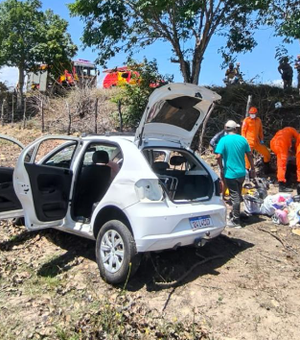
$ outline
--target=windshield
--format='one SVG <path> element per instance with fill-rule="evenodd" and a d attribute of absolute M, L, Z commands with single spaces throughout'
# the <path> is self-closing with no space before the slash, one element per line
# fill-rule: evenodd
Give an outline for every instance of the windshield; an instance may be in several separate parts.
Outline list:
<path fill-rule="evenodd" d="M 194 107 L 201 101 L 201 99 L 192 97 L 185 96 L 181 96 L 173 99 L 159 102 L 154 105 L 150 111 L 147 119 L 147 123 L 163 123 L 180 127 L 188 131 L 192 130 L 200 115 L 199 110 Z"/>

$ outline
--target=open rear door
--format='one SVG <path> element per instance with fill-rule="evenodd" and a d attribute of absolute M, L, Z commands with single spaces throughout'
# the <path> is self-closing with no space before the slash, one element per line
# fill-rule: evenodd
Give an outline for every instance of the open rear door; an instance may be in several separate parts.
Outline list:
<path fill-rule="evenodd" d="M 23 144 L 17 140 L 11 137 L 4 135 L 0 134 L 0 219 L 15 218 L 23 216 L 23 212 L 21 204 L 15 193 L 13 185 L 13 174 L 16 163 L 18 158 L 20 154 L 24 148 Z"/>
<path fill-rule="evenodd" d="M 74 157 L 76 153 L 79 139 L 66 136 L 45 136 L 37 140 L 24 149 L 19 158 L 14 174 L 14 187 L 17 195 L 23 207 L 26 227 L 31 230 L 37 230 L 52 227 L 62 226 L 69 206 L 69 200 L 73 176 L 73 171 L 72 169 Z"/>
<path fill-rule="evenodd" d="M 212 103 L 222 98 L 217 93 L 204 87 L 192 84 L 182 83 L 171 83 L 156 89 L 151 95 L 135 135 L 135 140 L 142 147 L 143 141 L 156 140 L 164 140 L 177 143 L 185 147 L 190 147 L 193 139 L 201 124 L 212 107 Z"/>

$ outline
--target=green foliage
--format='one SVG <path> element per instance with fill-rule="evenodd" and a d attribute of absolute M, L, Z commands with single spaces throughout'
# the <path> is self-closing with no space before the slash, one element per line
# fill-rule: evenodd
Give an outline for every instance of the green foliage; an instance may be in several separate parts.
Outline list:
<path fill-rule="evenodd" d="M 300 1 L 276 0 L 260 0 L 260 5 L 259 20 L 261 20 L 261 23 L 271 26 L 275 29 L 276 35 L 283 37 L 283 41 L 287 43 L 291 43 L 295 39 L 300 39 Z"/>
<path fill-rule="evenodd" d="M 75 55 L 77 48 L 72 42 L 70 36 L 66 31 L 68 26 L 67 22 L 51 11 L 41 12 L 41 2 L 38 0 L 28 0 L 24 1 L 16 0 L 6 0 L 0 3 L 0 66 L 14 66 L 19 68 L 19 84 L 23 84 L 24 73 L 34 68 L 38 63 L 46 63 L 51 66 L 66 62 Z"/>
<path fill-rule="evenodd" d="M 135 50 L 149 45 L 159 40 L 170 43 L 174 56 L 171 61 L 179 63 L 185 82 L 197 83 L 204 54 L 213 34 L 220 30 L 227 39 L 227 48 L 231 54 L 234 51 L 240 52 L 252 49 L 255 45 L 253 34 L 255 23 L 252 13 L 259 8 L 259 1 L 253 0 L 225 0 L 221 1 L 203 0 L 130 0 L 126 1 L 116 0 L 107 1 L 103 0 L 77 0 L 69 6 L 72 15 L 81 17 L 85 24 L 83 39 L 85 46 L 97 46 L 99 53 L 98 62 L 104 66 L 106 61 L 121 51 L 127 52 L 131 55 Z"/>
<path fill-rule="evenodd" d="M 121 103 L 122 118 L 125 126 L 131 128 L 135 128 L 140 120 L 149 98 L 150 94 L 154 91 L 155 87 L 172 81 L 173 77 L 169 75 L 163 76 L 158 72 L 157 60 L 149 61 L 145 58 L 141 64 L 133 60 L 129 60 L 127 65 L 130 70 L 132 70 L 132 76 L 137 78 L 138 85 L 125 84 L 120 87 L 120 91 L 111 100 L 116 103 Z"/>
<path fill-rule="evenodd" d="M 287 58 L 290 63 L 293 61 L 293 57 L 292 56 L 288 56 L 288 51 L 284 45 L 280 45 L 276 47 L 275 51 L 276 51 L 275 55 L 275 59 L 279 62 L 283 61 L 283 58 Z"/>

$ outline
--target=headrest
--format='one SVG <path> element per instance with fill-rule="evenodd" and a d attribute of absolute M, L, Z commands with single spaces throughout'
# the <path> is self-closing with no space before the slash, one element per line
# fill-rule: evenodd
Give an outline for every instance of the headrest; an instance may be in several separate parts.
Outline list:
<path fill-rule="evenodd" d="M 169 164 L 166 162 L 159 161 L 152 164 L 154 165 L 152 167 L 154 171 L 161 171 L 165 170 L 169 168 Z"/>
<path fill-rule="evenodd" d="M 93 154 L 92 159 L 93 163 L 102 163 L 107 164 L 109 161 L 109 157 L 107 152 L 103 150 L 98 150 L 100 151 L 95 151 Z"/>
<path fill-rule="evenodd" d="M 182 156 L 173 156 L 172 158 L 171 156 L 170 163 L 171 165 L 175 166 L 179 166 L 186 162 L 186 158 Z"/>

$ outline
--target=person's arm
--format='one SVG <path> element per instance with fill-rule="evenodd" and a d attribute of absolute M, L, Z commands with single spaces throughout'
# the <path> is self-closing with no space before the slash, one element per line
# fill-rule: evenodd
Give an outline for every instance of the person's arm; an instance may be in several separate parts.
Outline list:
<path fill-rule="evenodd" d="M 264 139 L 263 129 L 261 119 L 259 118 L 258 117 L 259 121 L 259 136 L 258 134 L 259 138 L 259 140 L 261 143 Z"/>
<path fill-rule="evenodd" d="M 250 172 L 250 176 L 251 178 L 255 178 L 256 177 L 256 173 L 255 169 L 254 162 L 251 150 L 250 152 L 246 152 L 247 157 L 249 161 L 251 167 Z"/>
<path fill-rule="evenodd" d="M 292 133 L 293 137 L 295 140 L 296 141 L 297 141 L 299 134 L 296 129 L 292 128 Z"/>
<path fill-rule="evenodd" d="M 278 67 L 278 71 L 282 76 L 282 71 L 281 66 L 280 64 Z"/>
<path fill-rule="evenodd" d="M 210 145 L 213 149 L 214 150 L 217 144 L 217 140 L 219 133 L 218 133 L 215 135 L 214 136 L 210 141 L 209 143 Z"/>
<path fill-rule="evenodd" d="M 248 118 L 245 118 L 242 125 L 241 131 L 241 135 L 246 138 L 248 128 L 247 119 Z"/>
<path fill-rule="evenodd" d="M 221 179 L 224 179 L 224 170 L 223 165 L 222 156 L 221 154 L 217 154 L 216 157 L 220 171 L 220 175 Z"/>
<path fill-rule="evenodd" d="M 221 138 L 223 137 L 225 132 L 224 131 L 223 129 L 222 131 L 218 132 L 211 140 L 209 143 L 210 145 L 213 149 L 214 151 L 216 147 Z"/>

